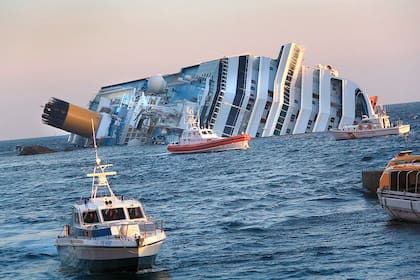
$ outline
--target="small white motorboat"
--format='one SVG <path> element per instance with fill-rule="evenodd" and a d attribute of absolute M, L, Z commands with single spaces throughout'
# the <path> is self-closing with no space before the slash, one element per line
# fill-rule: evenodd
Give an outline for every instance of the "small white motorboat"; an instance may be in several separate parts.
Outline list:
<path fill-rule="evenodd" d="M 92 178 L 92 186 L 90 198 L 83 199 L 72 206 L 71 225 L 64 225 L 64 234 L 56 238 L 56 247 L 63 265 L 91 272 L 118 271 L 136 271 L 147 268 L 151 268 L 166 236 L 161 223 L 154 222 L 151 217 L 146 216 L 141 203 L 134 199 L 127 199 L 122 196 L 116 196 L 110 186 L 106 176 L 115 175 L 116 171 L 104 171 L 110 164 L 102 165 L 98 155 L 95 140 L 96 164 L 92 173 L 86 175 Z M 99 188 L 105 189 L 106 195 L 100 196 L 98 192 Z"/>
<path fill-rule="evenodd" d="M 342 128 L 334 129 L 329 130 L 337 140 L 344 140 L 362 138 L 374 137 L 390 135 L 401 135 L 409 133 L 410 129 L 410 124 L 404 124 L 400 121 L 395 125 L 391 125 L 389 117 L 383 109 L 377 114 L 373 115 L 373 117 L 369 118 L 364 116 L 361 121 L 357 124 L 343 126 Z"/>
<path fill-rule="evenodd" d="M 382 174 L 377 191 L 377 195 L 382 206 L 390 216 L 398 220 L 413 222 L 420 222 L 420 155 L 412 155 L 412 151 L 403 151 L 390 160 Z"/>

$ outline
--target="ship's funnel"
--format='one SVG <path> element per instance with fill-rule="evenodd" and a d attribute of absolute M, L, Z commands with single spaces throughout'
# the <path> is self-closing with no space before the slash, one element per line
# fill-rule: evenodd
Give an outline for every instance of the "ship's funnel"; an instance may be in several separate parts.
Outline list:
<path fill-rule="evenodd" d="M 92 120 L 93 120 L 95 131 L 97 131 L 98 126 L 100 119 L 99 113 L 88 110 L 71 104 L 67 102 L 53 97 L 45 105 L 44 110 L 42 115 L 42 119 L 43 123 L 47 124 L 54 127 L 88 138 L 92 137 Z"/>

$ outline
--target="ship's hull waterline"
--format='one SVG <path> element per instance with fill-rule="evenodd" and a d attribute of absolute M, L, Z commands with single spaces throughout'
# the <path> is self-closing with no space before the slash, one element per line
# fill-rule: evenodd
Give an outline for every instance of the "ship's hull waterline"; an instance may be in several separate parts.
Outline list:
<path fill-rule="evenodd" d="M 100 245 L 103 244 L 107 244 L 108 240 L 103 240 L 95 242 L 87 242 L 78 245 L 75 241 L 80 241 L 70 238 L 64 238 L 57 243 L 57 250 L 63 266 L 75 268 L 91 272 L 118 271 L 136 271 L 150 268 L 154 265 L 156 257 L 159 252 L 162 242 L 158 242 L 144 246 L 138 246 L 135 241 L 127 243 L 127 247 L 107 246 Z"/>
<path fill-rule="evenodd" d="M 226 138 L 222 138 L 209 141 L 205 143 L 193 144 L 184 145 L 170 144 L 167 148 L 169 152 L 181 154 L 182 153 L 198 153 L 213 152 L 217 152 L 231 150 L 245 150 L 249 149 L 249 145 L 250 137 L 249 135 L 237 135 L 239 136 L 234 136 Z"/>
<path fill-rule="evenodd" d="M 387 128 L 364 130 L 347 131 L 339 130 L 335 129 L 331 130 L 332 133 L 336 139 L 337 140 L 344 140 L 364 138 L 368 138 L 384 136 L 393 135 L 400 135 L 407 134 L 410 130 L 410 126 L 408 125 L 402 125 L 402 126 Z"/>

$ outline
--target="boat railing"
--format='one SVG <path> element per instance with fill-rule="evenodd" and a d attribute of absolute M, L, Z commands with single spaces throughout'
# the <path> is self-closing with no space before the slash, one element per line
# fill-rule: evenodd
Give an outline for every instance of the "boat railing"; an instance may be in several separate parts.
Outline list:
<path fill-rule="evenodd" d="M 397 185 L 397 191 L 400 191 L 399 187 L 400 189 L 400 175 L 401 171 L 400 170 L 397 174 L 397 182 L 396 187 Z"/>
<path fill-rule="evenodd" d="M 406 178 L 406 182 L 405 191 L 408 192 L 409 190 L 409 185 L 410 187 L 409 182 L 409 177 L 410 173 L 414 172 L 413 171 L 409 171 L 408 173 L 407 171 Z M 415 188 L 417 188 L 416 185 Z"/>
<path fill-rule="evenodd" d="M 156 222 L 149 219 L 148 220 L 143 222 L 137 223 L 129 223 L 121 225 L 120 227 L 119 238 L 123 238 L 127 237 L 128 226 L 132 225 L 136 225 L 140 234 L 143 238 L 147 238 L 145 237 L 150 236 L 161 234 L 159 233 L 163 231 L 163 220 L 160 220 Z"/>
<path fill-rule="evenodd" d="M 407 170 L 397 171 L 396 186 L 396 191 L 400 192 L 402 191 L 412 193 L 420 193 L 420 184 L 419 186 L 420 180 L 420 171 L 415 170 L 405 171 Z M 403 177 L 405 180 L 405 182 L 400 182 L 403 181 Z M 407 174 L 400 174 L 404 172 Z M 405 183 L 405 186 L 400 184 L 404 184 Z M 405 175 L 405 179 L 403 176 Z"/>

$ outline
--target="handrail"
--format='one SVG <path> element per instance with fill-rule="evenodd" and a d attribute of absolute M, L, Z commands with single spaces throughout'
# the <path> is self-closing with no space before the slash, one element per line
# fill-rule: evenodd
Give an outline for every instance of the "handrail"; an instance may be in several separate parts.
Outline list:
<path fill-rule="evenodd" d="M 399 191 L 399 183 L 400 179 L 399 181 L 400 175 L 400 173 L 403 171 L 398 171 L 397 176 L 397 191 Z"/>
<path fill-rule="evenodd" d="M 406 192 L 410 191 L 408 190 L 409 186 L 409 174 L 413 172 L 414 172 L 414 170 L 410 170 L 412 171 L 407 172 L 406 177 Z"/>

